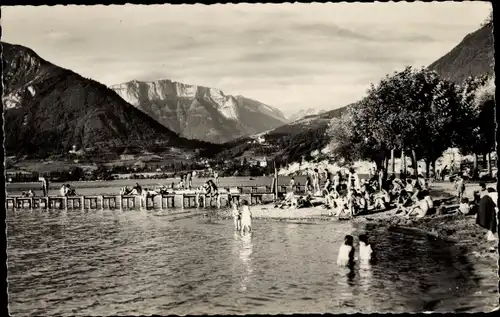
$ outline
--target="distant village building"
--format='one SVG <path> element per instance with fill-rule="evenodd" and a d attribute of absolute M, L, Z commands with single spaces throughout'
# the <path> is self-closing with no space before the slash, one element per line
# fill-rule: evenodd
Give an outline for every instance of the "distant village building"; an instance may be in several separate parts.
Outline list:
<path fill-rule="evenodd" d="M 71 150 L 68 152 L 71 154 L 78 155 L 82 155 L 83 153 L 83 151 L 81 150 L 77 150 L 77 146 L 75 145 L 73 145 Z"/>
<path fill-rule="evenodd" d="M 120 160 L 132 160 L 136 157 L 134 155 L 130 154 L 123 154 L 121 155 L 120 156 Z"/>

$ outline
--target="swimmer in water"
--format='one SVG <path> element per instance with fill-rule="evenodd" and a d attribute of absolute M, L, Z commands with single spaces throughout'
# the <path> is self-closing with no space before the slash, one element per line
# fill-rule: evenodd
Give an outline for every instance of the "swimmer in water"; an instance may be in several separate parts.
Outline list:
<path fill-rule="evenodd" d="M 368 242 L 368 238 L 366 234 L 361 234 L 359 237 L 360 248 L 359 249 L 359 259 L 364 262 L 370 262 L 372 259 L 372 255 L 373 251 L 370 244 Z"/>
<path fill-rule="evenodd" d="M 354 257 L 355 249 L 353 245 L 354 238 L 350 235 L 346 235 L 344 240 L 344 244 L 342 244 L 339 250 L 339 252 L 337 260 L 337 264 L 340 266 L 346 266 L 354 263 Z"/>

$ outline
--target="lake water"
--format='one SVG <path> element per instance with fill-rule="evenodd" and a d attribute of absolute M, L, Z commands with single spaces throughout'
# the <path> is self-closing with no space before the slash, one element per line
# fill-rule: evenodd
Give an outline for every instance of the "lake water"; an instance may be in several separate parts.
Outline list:
<path fill-rule="evenodd" d="M 365 312 L 460 311 L 482 311 L 482 295 L 478 297 L 476 280 L 466 260 L 457 256 L 453 248 L 440 242 L 396 232 L 373 231 L 370 235 L 378 260 L 372 266 L 358 265 L 352 270 L 336 267 L 337 252 L 344 236 L 354 231 L 348 222 L 293 223 L 254 220 L 252 236 L 235 234 L 231 221 L 214 219 L 204 216 L 184 218 L 166 211 L 20 211 L 9 210 L 7 214 L 9 307 L 13 316 L 96 315 L 203 314 L 298 313 L 329 312 L 334 313 Z"/>
<path fill-rule="evenodd" d="M 169 186 L 173 183 L 177 184 L 181 179 L 169 178 L 167 179 L 153 179 L 131 180 L 98 181 L 78 182 L 72 182 L 71 184 L 76 190 L 78 194 L 83 195 L 114 194 L 118 195 L 121 187 L 126 186 L 132 187 L 137 183 L 144 187 L 151 188 L 157 187 L 160 184 Z M 253 186 L 271 186 L 273 177 L 223 177 L 219 179 L 220 187 Z M 30 189 L 34 190 L 39 197 L 42 193 L 41 187 L 41 183 L 7 183 L 6 187 L 9 195 L 19 195 L 22 191 Z M 51 182 L 49 195 L 58 195 L 62 183 Z M 193 187 L 196 188 L 204 184 L 209 178 L 193 178 Z M 289 185 L 291 177 L 280 176 L 278 180 L 280 185 Z M 295 179 L 295 184 L 305 185 L 306 177 L 298 175 Z"/>

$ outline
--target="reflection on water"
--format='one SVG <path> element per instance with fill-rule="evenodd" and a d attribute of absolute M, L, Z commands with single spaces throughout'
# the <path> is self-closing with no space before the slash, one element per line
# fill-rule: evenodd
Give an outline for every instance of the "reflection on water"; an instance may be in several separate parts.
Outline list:
<path fill-rule="evenodd" d="M 374 265 L 358 263 L 351 269 L 336 267 L 337 249 L 351 230 L 349 223 L 296 224 L 279 222 L 255 221 L 252 234 L 235 233 L 232 220 L 223 221 L 200 218 L 177 219 L 168 211 L 39 211 L 30 211 L 9 211 L 7 215 L 8 250 L 9 305 L 12 315 L 26 316 L 43 315 L 86 315 L 199 314 L 300 313 L 403 312 L 422 311 L 425 307 L 435 311 L 465 310 L 481 312 L 481 299 L 494 294 L 473 295 L 478 291 L 473 276 L 465 267 L 467 263 L 456 263 L 452 247 L 420 237 L 414 237 L 395 232 L 373 232 L 369 235 L 378 258 Z"/>
<path fill-rule="evenodd" d="M 252 267 L 251 258 L 253 248 L 252 241 L 252 233 L 235 233 L 237 243 L 239 250 L 239 257 L 241 264 L 244 269 L 244 273 L 241 279 L 240 290 L 244 292 L 247 290 L 247 286 L 251 281 L 253 271 Z"/>

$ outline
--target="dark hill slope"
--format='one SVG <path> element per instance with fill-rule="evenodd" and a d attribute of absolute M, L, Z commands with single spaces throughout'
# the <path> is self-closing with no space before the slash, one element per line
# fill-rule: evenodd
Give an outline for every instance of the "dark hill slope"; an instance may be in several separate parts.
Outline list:
<path fill-rule="evenodd" d="M 456 83 L 461 84 L 463 80 L 470 76 L 479 76 L 485 74 L 494 74 L 494 69 L 493 67 L 494 59 L 493 27 L 491 23 L 482 27 L 478 30 L 469 34 L 455 47 L 448 53 L 430 65 L 429 68 L 435 71 L 445 78 L 452 80 Z"/>
<path fill-rule="evenodd" d="M 15 155 L 26 154 L 37 157 L 65 153 L 74 145 L 79 149 L 91 149 L 104 152 L 114 149 L 128 147 L 145 149 L 151 146 L 191 148 L 210 146 L 206 143 L 183 139 L 125 101 L 112 90 L 97 82 L 83 77 L 71 71 L 52 64 L 41 58 L 31 49 L 18 45 L 2 43 L 4 85 L 3 106 L 4 112 L 5 150 L 7 155 Z"/>
<path fill-rule="evenodd" d="M 340 117 L 348 107 L 343 107 L 316 115 L 307 116 L 291 123 L 272 130 L 262 135 L 265 140 L 262 144 L 255 141 L 255 138 L 244 138 L 225 144 L 226 149 L 219 154 L 220 158 L 228 159 L 243 158 L 241 157 L 265 156 L 271 159 L 275 158 L 279 160 L 288 162 L 299 161 L 304 157 L 310 159 L 311 152 L 317 149 L 322 149 L 329 143 L 329 139 L 326 135 L 330 120 L 336 117 Z"/>

